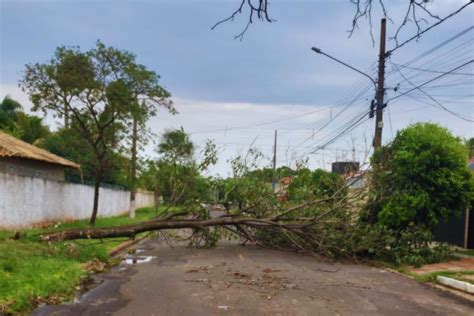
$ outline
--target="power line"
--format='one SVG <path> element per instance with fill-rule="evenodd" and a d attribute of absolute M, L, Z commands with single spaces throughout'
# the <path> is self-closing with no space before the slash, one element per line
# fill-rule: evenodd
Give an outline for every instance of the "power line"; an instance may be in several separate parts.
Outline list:
<path fill-rule="evenodd" d="M 431 59 L 423 63 L 418 64 L 416 68 L 435 69 L 444 72 L 448 69 L 453 65 L 459 64 L 473 57 L 471 53 L 472 49 L 468 48 L 467 50 L 460 50 L 457 48 L 464 45 L 460 45 L 449 50 L 441 54 L 436 55 Z M 429 73 L 425 72 L 418 71 L 412 70 L 408 70 L 405 74 L 409 79 L 414 80 L 425 80 L 425 78 L 429 78 Z M 389 76 L 390 77 L 394 75 L 399 73 L 393 68 Z M 401 66 L 406 67 L 411 67 L 406 63 Z M 392 81 L 397 79 L 391 78 Z"/>
<path fill-rule="evenodd" d="M 316 113 L 325 111 L 331 108 L 331 106 L 320 109 L 318 109 L 307 112 L 296 114 L 295 115 L 283 116 L 277 119 L 270 121 L 266 121 L 259 123 L 242 126 L 237 126 L 233 127 L 223 128 L 211 130 L 201 131 L 191 132 L 191 134 L 203 134 L 219 132 L 225 131 L 229 131 L 242 129 L 246 129 L 248 128 L 261 126 L 268 125 L 279 122 L 294 118 L 308 115 Z"/>
<path fill-rule="evenodd" d="M 394 48 L 388 51 L 387 54 L 390 55 L 395 51 L 410 42 L 416 39 L 420 38 L 421 35 L 432 29 L 438 25 L 458 14 L 468 6 L 472 4 L 474 1 L 472 0 L 468 0 L 470 1 L 459 8 L 459 9 L 453 12 L 447 16 L 441 19 L 437 22 L 429 26 L 429 27 L 422 31 L 417 33 L 417 34 L 406 40 L 400 44 L 399 44 Z"/>
<path fill-rule="evenodd" d="M 467 65 L 473 62 L 474 62 L 474 59 L 471 59 L 471 60 L 465 63 L 446 72 L 421 84 L 415 87 L 396 96 L 391 98 L 386 102 L 394 100 L 403 96 L 426 85 L 439 79 L 457 70 L 462 68 Z"/>
<path fill-rule="evenodd" d="M 467 50 L 463 50 L 465 46 L 469 45 L 474 39 L 470 38 L 460 44 L 440 54 L 434 56 L 428 60 L 416 66 L 419 68 L 434 68 L 433 67 L 439 70 L 444 70 L 441 68 L 446 67 L 446 62 L 452 62 L 457 58 L 454 56 L 458 56 L 464 54 L 471 56 L 472 49 L 467 46 Z M 431 55 L 447 45 L 474 30 L 474 26 L 470 26 L 456 34 L 448 39 L 437 45 L 425 51 L 419 55 L 407 61 L 402 64 L 398 64 L 404 67 L 408 67 L 413 64 Z M 413 76 L 410 75 L 415 71 L 411 70 L 405 74 L 411 79 L 415 79 L 415 77 L 419 77 L 424 75 L 423 73 L 419 73 Z M 398 72 L 394 69 L 386 75 L 387 78 L 392 76 Z"/>
<path fill-rule="evenodd" d="M 421 92 L 434 102 L 441 108 L 447 112 L 459 118 L 470 122 L 474 122 L 474 120 L 467 118 L 466 118 L 459 114 L 447 108 L 434 98 L 423 90 L 421 86 L 417 86 L 404 76 L 404 75 L 396 65 L 392 64 L 404 79 L 407 81 L 418 90 Z M 446 75 L 450 73 L 448 73 L 444 73 L 441 75 Z"/>
<path fill-rule="evenodd" d="M 428 50 L 410 60 L 404 63 L 405 66 L 408 65 L 412 64 L 417 61 L 431 54 L 436 51 L 445 46 L 451 42 L 464 35 L 473 30 L 474 30 L 474 26 L 471 26 L 467 28 L 448 39 Z"/>
<path fill-rule="evenodd" d="M 414 67 L 406 66 L 399 64 L 391 62 L 392 65 L 395 65 L 401 68 L 406 68 L 408 69 L 421 71 L 423 72 L 436 73 L 440 74 L 446 72 L 441 71 L 425 69 Z M 453 72 L 452 75 L 472 76 L 474 76 L 474 73 L 463 73 Z"/>
<path fill-rule="evenodd" d="M 346 134 L 360 125 L 369 119 L 368 116 L 369 111 L 365 110 L 357 115 L 353 118 L 344 124 L 336 131 L 331 135 L 327 136 L 324 144 L 313 147 L 314 149 L 305 153 L 301 155 L 296 158 L 297 159 L 304 157 L 310 154 L 313 154 L 329 145 L 342 136 Z M 365 117 L 366 120 L 362 121 Z"/>
<path fill-rule="evenodd" d="M 367 86 L 367 88 L 360 92 L 358 96 L 357 96 L 338 112 L 325 123 L 320 127 L 311 135 L 303 140 L 303 141 L 298 144 L 301 145 L 305 143 L 316 136 L 317 135 L 335 120 L 351 106 L 358 100 L 360 100 L 359 95 L 362 94 L 366 93 L 370 88 L 370 86 Z"/>

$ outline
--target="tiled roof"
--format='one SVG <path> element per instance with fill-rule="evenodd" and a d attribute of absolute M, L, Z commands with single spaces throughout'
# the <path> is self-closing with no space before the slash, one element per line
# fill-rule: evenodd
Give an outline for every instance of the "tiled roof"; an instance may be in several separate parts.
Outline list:
<path fill-rule="evenodd" d="M 0 157 L 16 157 L 21 158 L 41 161 L 76 169 L 80 168 L 80 165 L 51 153 L 38 147 L 25 142 L 7 134 L 0 132 Z"/>

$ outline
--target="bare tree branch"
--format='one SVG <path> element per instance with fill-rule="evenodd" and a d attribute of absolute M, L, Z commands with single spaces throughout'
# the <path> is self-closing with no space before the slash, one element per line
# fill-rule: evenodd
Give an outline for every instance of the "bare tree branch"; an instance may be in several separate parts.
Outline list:
<path fill-rule="evenodd" d="M 408 24 L 413 23 L 417 29 L 416 35 L 413 37 L 418 39 L 421 34 L 456 14 L 466 7 L 474 2 L 474 0 L 470 0 L 459 9 L 443 18 L 428 8 L 430 1 L 426 0 L 406 0 L 408 3 L 406 12 L 394 35 L 391 39 L 395 41 L 396 47 L 401 46 L 398 42 L 398 38 L 401 30 L 405 28 Z M 238 34 L 234 36 L 234 39 L 242 40 L 245 34 L 254 20 L 255 14 L 259 20 L 270 22 L 276 21 L 270 18 L 268 7 L 268 0 L 241 0 L 239 6 L 230 16 L 215 23 L 211 28 L 213 30 L 221 24 L 229 21 L 233 21 L 238 16 L 248 11 L 248 20 L 243 30 Z M 384 17 L 393 23 L 395 22 L 389 16 L 386 4 L 388 0 L 348 0 L 356 8 L 351 23 L 351 28 L 348 32 L 350 38 L 356 30 L 361 19 L 365 19 L 369 25 L 369 33 L 373 44 L 375 44 L 372 28 L 372 20 L 374 12 L 376 8 L 381 10 Z M 420 24 L 430 25 L 429 19 L 436 20 L 436 23 L 423 30 Z"/>
<path fill-rule="evenodd" d="M 234 39 L 242 40 L 245 34 L 251 25 L 254 21 L 254 15 L 256 15 L 259 20 L 265 21 L 270 23 L 276 20 L 271 19 L 268 12 L 268 0 L 258 0 L 258 5 L 255 5 L 252 0 L 241 0 L 239 7 L 228 17 L 219 21 L 212 26 L 210 30 L 214 30 L 218 26 L 223 23 L 230 21 L 234 21 L 237 15 L 243 14 L 244 9 L 247 9 L 249 12 L 248 21 L 246 25 L 242 31 L 238 34 L 234 36 Z"/>

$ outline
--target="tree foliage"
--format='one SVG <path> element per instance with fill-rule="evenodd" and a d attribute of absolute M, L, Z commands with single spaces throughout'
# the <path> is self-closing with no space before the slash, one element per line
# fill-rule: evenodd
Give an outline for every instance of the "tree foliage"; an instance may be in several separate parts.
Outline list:
<path fill-rule="evenodd" d="M 474 138 L 470 138 L 466 140 L 465 143 L 469 153 L 469 157 L 474 157 Z"/>
<path fill-rule="evenodd" d="M 20 103 L 8 96 L 6 96 L 0 105 L 0 129 L 26 142 L 33 144 L 37 144 L 41 142 L 50 135 L 50 129 L 43 123 L 43 119 L 39 117 L 25 113 Z"/>
<path fill-rule="evenodd" d="M 457 215 L 471 202 L 474 192 L 474 184 L 472 175 L 466 165 L 468 153 L 460 139 L 453 136 L 447 129 L 432 123 L 416 123 L 398 132 L 394 140 L 388 145 L 376 152 L 372 160 L 373 173 L 371 213 L 372 219 L 382 224 L 395 229 L 405 229 L 411 225 L 431 228 L 442 220 L 446 220 Z"/>
<path fill-rule="evenodd" d="M 342 189 L 345 185 L 343 180 L 339 175 L 320 169 L 312 171 L 306 168 L 303 168 L 298 171 L 289 186 L 288 191 L 289 199 L 295 201 L 303 201 L 318 198 L 327 198 L 337 194 L 342 195 L 347 191 Z"/>
<path fill-rule="evenodd" d="M 94 154 L 86 142 L 76 130 L 71 128 L 62 128 L 53 133 L 42 142 L 40 146 L 45 149 L 55 154 L 75 162 L 81 165 L 81 171 L 70 169 L 65 170 L 67 181 L 78 183 L 94 183 L 95 179 L 95 158 Z M 102 185 L 108 185 L 117 186 L 121 188 L 129 188 L 130 184 L 129 173 L 129 159 L 119 152 L 112 151 L 108 153 L 109 157 L 103 161 L 105 163 Z"/>
<path fill-rule="evenodd" d="M 0 128 L 3 130 L 13 130 L 15 127 L 15 123 L 17 119 L 18 115 L 22 110 L 21 104 L 10 97 L 6 95 L 0 104 Z"/>
<path fill-rule="evenodd" d="M 143 118 L 153 114 L 157 105 L 166 107 L 169 111 L 173 109 L 171 103 L 166 101 L 170 94 L 158 85 L 158 76 L 144 66 L 136 63 L 134 55 L 128 52 L 109 47 L 98 41 L 95 47 L 82 53 L 78 47 L 58 47 L 54 56 L 49 62 L 42 64 L 28 64 L 20 84 L 24 91 L 28 93 L 33 104 L 33 110 L 39 110 L 52 113 L 56 117 L 64 118 L 64 127 L 74 129 L 87 145 L 94 157 L 91 161 L 94 163 L 95 189 L 93 208 L 90 223 L 94 224 L 98 209 L 99 187 L 113 154 L 123 143 L 123 134 L 127 132 L 130 121 L 140 113 Z"/>
<path fill-rule="evenodd" d="M 212 142 L 208 141 L 200 154 L 200 158 L 195 156 L 195 145 L 190 139 L 187 133 L 182 129 L 174 129 L 165 131 L 158 146 L 158 152 L 161 156 L 157 161 L 148 161 L 148 166 L 141 176 L 141 182 L 145 185 L 147 189 L 152 190 L 162 197 L 166 203 L 170 205 L 197 204 L 207 201 L 211 199 L 211 179 L 201 174 L 217 161 L 216 145 Z"/>
<path fill-rule="evenodd" d="M 162 155 L 164 160 L 177 164 L 183 164 L 187 163 L 191 161 L 193 157 L 195 149 L 193 144 L 189 137 L 182 128 L 178 129 L 168 130 L 163 133 L 162 139 L 158 146 L 158 153 Z"/>

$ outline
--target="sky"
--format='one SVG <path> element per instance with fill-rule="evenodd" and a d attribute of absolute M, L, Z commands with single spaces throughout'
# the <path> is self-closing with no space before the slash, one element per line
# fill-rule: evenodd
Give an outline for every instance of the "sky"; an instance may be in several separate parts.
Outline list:
<path fill-rule="evenodd" d="M 21 102 L 27 111 L 32 106 L 27 96 L 17 87 L 26 63 L 47 62 L 59 45 L 78 46 L 87 51 L 99 39 L 107 45 L 134 52 L 139 62 L 160 74 L 160 82 L 171 94 L 179 114 L 173 116 L 162 109 L 148 124 L 158 137 L 166 129 L 183 127 L 200 149 L 207 139 L 213 139 L 219 148 L 219 162 L 208 171 L 213 175 L 227 176 L 231 173 L 228 160 L 240 154 L 245 154 L 250 146 L 258 147 L 267 158 L 260 161 L 263 167 L 271 164 L 275 129 L 278 130 L 277 165 L 295 165 L 298 160 L 307 160 L 309 167 L 329 169 L 332 161 L 353 159 L 364 162 L 370 153 L 375 121 L 364 116 L 374 96 L 374 88 L 367 78 L 311 50 L 315 46 L 376 78 L 378 43 L 372 44 L 369 22 L 363 18 L 351 38 L 347 35 L 355 11 L 349 0 L 273 0 L 268 7 L 273 23 L 254 21 L 241 41 L 233 38 L 246 26 L 248 15 L 244 14 L 211 30 L 215 23 L 231 14 L 240 5 L 238 0 L 14 0 L 0 0 L 0 98 L 9 95 Z M 393 52 L 387 64 L 386 98 L 388 106 L 384 110 L 383 143 L 389 143 L 398 130 L 416 122 L 436 122 L 463 138 L 474 136 L 474 95 L 473 62 L 418 89 L 413 88 L 474 59 L 474 4 L 458 15 Z M 389 16 L 394 20 L 387 23 L 388 38 L 393 37 L 407 7 L 408 0 L 386 1 Z M 469 0 L 435 0 L 430 6 L 434 13 L 445 16 Z M 372 17 L 372 30 L 377 43 L 379 36 L 380 7 L 375 5 Z M 400 42 L 416 33 L 415 25 L 410 24 L 400 32 Z M 143 157 L 157 157 L 151 142 L 140 155 Z M 429 54 L 424 53 L 463 31 L 465 32 Z M 55 128 L 60 124 L 48 116 L 45 121 Z M 395 40 L 387 40 L 387 48 L 395 48 Z"/>

